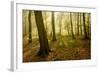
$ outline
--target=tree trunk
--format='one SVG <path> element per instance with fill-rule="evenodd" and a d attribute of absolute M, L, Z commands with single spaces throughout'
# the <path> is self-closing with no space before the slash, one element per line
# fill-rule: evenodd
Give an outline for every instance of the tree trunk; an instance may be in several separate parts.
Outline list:
<path fill-rule="evenodd" d="M 84 38 L 87 39 L 88 39 L 86 29 L 85 17 L 85 13 L 83 13 L 83 21 L 84 33 Z"/>
<path fill-rule="evenodd" d="M 53 34 L 52 41 L 56 41 L 55 29 L 55 21 L 54 12 L 52 12 L 52 28 Z"/>
<path fill-rule="evenodd" d="M 91 16 L 90 18 L 90 12 L 88 15 L 88 35 L 89 39 L 91 36 L 90 32 L 91 34 L 91 30 L 90 25 L 91 25 L 90 20 Z"/>
<path fill-rule="evenodd" d="M 61 23 L 60 21 L 59 28 L 59 34 L 61 37 L 61 26 L 62 28 Z"/>
<path fill-rule="evenodd" d="M 59 26 L 59 36 L 61 36 L 61 31 L 62 33 L 61 29 L 62 31 L 62 18 L 63 14 L 59 14 L 58 17 L 59 24 L 58 22 Z"/>
<path fill-rule="evenodd" d="M 79 35 L 79 13 L 77 13 L 77 35 Z"/>
<path fill-rule="evenodd" d="M 29 10 L 28 20 L 29 22 L 29 43 L 33 42 L 32 41 L 32 28 L 31 17 L 31 10 Z"/>
<path fill-rule="evenodd" d="M 68 37 L 70 35 L 69 26 L 67 22 L 67 29 Z"/>
<path fill-rule="evenodd" d="M 71 26 L 71 30 L 72 38 L 75 39 L 73 31 L 73 27 L 72 18 L 72 13 L 70 13 L 70 18 Z"/>
<path fill-rule="evenodd" d="M 69 36 L 70 34 L 70 30 L 68 29 L 70 29 L 69 25 L 68 18 L 66 18 L 66 19 L 65 23 L 66 21 L 66 26 L 65 27 L 67 31 L 67 35 Z M 67 17 L 69 16 L 65 16 Z"/>
<path fill-rule="evenodd" d="M 82 37 L 82 21 L 81 12 L 80 14 L 80 33 Z"/>
<path fill-rule="evenodd" d="M 48 32 L 47 29 L 48 31 L 47 22 L 47 16 L 45 11 L 45 26 L 46 32 Z"/>
<path fill-rule="evenodd" d="M 43 21 L 42 12 L 40 11 L 34 11 L 36 22 L 37 27 L 38 31 L 39 39 L 40 45 L 40 49 L 38 53 L 38 55 L 42 57 L 47 57 L 45 56 L 49 55 L 50 48 L 48 42 L 47 35 L 45 30 Z"/>

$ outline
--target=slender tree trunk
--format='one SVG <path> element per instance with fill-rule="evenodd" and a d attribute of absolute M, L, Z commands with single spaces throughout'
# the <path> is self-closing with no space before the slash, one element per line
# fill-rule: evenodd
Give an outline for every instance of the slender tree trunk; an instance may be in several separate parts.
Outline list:
<path fill-rule="evenodd" d="M 71 30 L 72 38 L 75 39 L 73 31 L 73 27 L 72 18 L 72 13 L 70 11 L 70 18 L 71 26 Z"/>
<path fill-rule="evenodd" d="M 89 14 L 89 36 L 91 40 L 91 14 Z"/>
<path fill-rule="evenodd" d="M 85 17 L 85 13 L 83 13 L 83 21 L 84 33 L 84 38 L 87 39 L 88 39 L 88 38 L 86 30 L 86 26 Z"/>
<path fill-rule="evenodd" d="M 45 28 L 48 33 L 47 29 L 48 29 L 47 25 L 47 21 L 46 12 L 45 13 Z"/>
<path fill-rule="evenodd" d="M 70 34 L 69 29 L 69 25 L 67 23 L 67 32 L 69 36 Z"/>
<path fill-rule="evenodd" d="M 58 17 L 59 23 L 59 36 L 61 36 L 61 32 L 62 28 L 61 30 L 62 26 L 62 16 L 64 15 L 60 14 Z"/>
<path fill-rule="evenodd" d="M 77 35 L 79 35 L 79 13 L 77 13 Z"/>
<path fill-rule="evenodd" d="M 69 28 L 70 30 L 69 23 L 67 21 L 69 20 L 66 18 L 66 27 L 65 25 L 67 32 L 68 37 L 70 35 L 70 31 Z M 67 15 L 66 17 L 68 17 Z"/>
<path fill-rule="evenodd" d="M 29 22 L 29 43 L 33 42 L 32 41 L 32 28 L 31 17 L 31 10 L 29 10 L 28 20 Z"/>
<path fill-rule="evenodd" d="M 61 22 L 59 25 L 59 34 L 61 37 Z"/>
<path fill-rule="evenodd" d="M 23 36 L 24 38 L 27 34 L 26 27 L 27 29 L 26 24 L 26 20 L 29 18 L 26 18 L 26 11 L 23 10 L 22 13 L 23 11 L 22 16 L 23 21 L 22 19 L 23 29 Z"/>
<path fill-rule="evenodd" d="M 80 33 L 82 37 L 82 23 L 81 12 L 80 14 Z"/>
<path fill-rule="evenodd" d="M 54 12 L 52 12 L 52 28 L 53 34 L 52 41 L 56 41 L 55 29 L 55 21 Z"/>
<path fill-rule="evenodd" d="M 90 20 L 91 16 L 90 18 L 90 12 L 88 15 L 88 36 L 90 39 L 90 30 L 91 32 L 90 24 L 91 26 Z"/>
<path fill-rule="evenodd" d="M 89 24 L 90 26 L 89 19 L 89 13 L 88 15 L 88 19 L 87 24 L 88 22 L 88 26 L 87 33 L 88 31 L 87 35 L 89 36 Z"/>
<path fill-rule="evenodd" d="M 27 34 L 27 27 L 26 24 L 27 26 L 26 21 L 27 19 L 25 15 L 25 37 Z"/>
<path fill-rule="evenodd" d="M 42 12 L 40 11 L 34 11 L 36 22 L 37 27 L 38 31 L 39 39 L 40 45 L 40 49 L 38 53 L 38 55 L 42 57 L 47 57 L 45 56 L 49 55 L 50 48 L 48 42 L 47 35 L 45 30 L 43 21 Z"/>

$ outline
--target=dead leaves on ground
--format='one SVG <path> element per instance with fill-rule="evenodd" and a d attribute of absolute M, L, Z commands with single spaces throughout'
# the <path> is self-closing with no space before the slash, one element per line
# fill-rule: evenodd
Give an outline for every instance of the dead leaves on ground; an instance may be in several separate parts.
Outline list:
<path fill-rule="evenodd" d="M 49 42 L 51 50 L 53 51 L 51 52 L 50 52 L 48 56 L 44 58 L 42 58 L 38 56 L 35 55 L 38 53 L 40 46 L 39 45 L 39 41 L 38 44 L 35 45 L 35 42 L 30 43 L 30 44 L 23 48 L 25 49 L 23 50 L 28 49 L 25 51 L 23 51 L 23 62 L 32 62 L 47 61 L 60 61 L 64 60 L 62 61 L 67 60 L 77 60 L 90 59 L 91 57 L 90 44 L 90 40 L 69 40 L 64 38 L 60 41 L 53 42 Z"/>

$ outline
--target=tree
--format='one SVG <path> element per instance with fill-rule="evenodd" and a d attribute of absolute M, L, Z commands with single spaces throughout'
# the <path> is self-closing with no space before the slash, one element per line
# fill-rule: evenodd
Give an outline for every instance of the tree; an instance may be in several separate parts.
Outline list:
<path fill-rule="evenodd" d="M 54 12 L 52 12 L 52 28 L 53 34 L 52 41 L 56 41 L 55 29 L 55 21 Z"/>
<path fill-rule="evenodd" d="M 90 31 L 91 33 L 90 25 L 91 25 L 90 21 L 91 15 L 90 17 L 90 13 L 88 13 L 88 17 L 87 21 L 88 25 L 88 31 L 87 29 L 88 33 L 88 37 L 90 38 L 91 36 Z"/>
<path fill-rule="evenodd" d="M 47 16 L 46 12 L 44 12 L 44 16 L 45 22 L 45 28 L 48 33 L 47 28 L 48 30 L 47 23 Z"/>
<path fill-rule="evenodd" d="M 69 23 L 67 23 L 67 32 L 69 36 L 70 34 L 69 27 Z"/>
<path fill-rule="evenodd" d="M 71 30 L 72 38 L 75 39 L 73 31 L 73 27 L 72 18 L 72 13 L 70 11 L 70 18 Z"/>
<path fill-rule="evenodd" d="M 33 42 L 32 41 L 32 31 L 31 26 L 32 28 L 31 17 L 31 10 L 29 10 L 28 18 L 29 24 L 29 43 Z"/>
<path fill-rule="evenodd" d="M 86 30 L 86 22 L 85 17 L 85 13 L 83 13 L 83 21 L 84 33 L 84 38 L 87 39 L 88 39 L 87 33 Z"/>
<path fill-rule="evenodd" d="M 26 18 L 27 20 L 26 16 L 26 12 L 27 11 L 23 10 L 22 17 L 23 21 L 22 19 L 23 29 L 23 37 L 25 37 L 27 33 L 27 32 L 26 29 L 27 31 L 26 24 Z"/>
<path fill-rule="evenodd" d="M 62 13 L 58 16 L 59 24 L 59 36 L 61 36 L 62 28 L 62 18 L 63 14 Z"/>
<path fill-rule="evenodd" d="M 70 35 L 70 29 L 69 31 L 70 26 L 69 28 L 69 24 L 66 19 L 65 24 L 66 22 L 65 28 L 67 31 L 67 35 Z"/>
<path fill-rule="evenodd" d="M 82 13 L 79 13 L 80 18 L 79 16 L 80 22 L 80 33 L 82 36 L 82 15 L 81 17 Z"/>
<path fill-rule="evenodd" d="M 42 12 L 40 11 L 34 11 L 36 23 L 38 31 L 39 39 L 40 45 L 40 49 L 38 53 L 38 55 L 42 57 L 47 57 L 45 56 L 49 55 L 50 48 L 48 42 L 47 35 L 45 30 L 43 21 Z"/>
<path fill-rule="evenodd" d="M 67 34 L 69 37 L 70 33 L 70 21 L 68 19 L 69 16 L 67 14 L 66 17 L 65 24 L 66 22 L 65 27 L 65 29 L 67 30 Z"/>
<path fill-rule="evenodd" d="M 77 35 L 79 35 L 79 13 L 77 13 Z"/>

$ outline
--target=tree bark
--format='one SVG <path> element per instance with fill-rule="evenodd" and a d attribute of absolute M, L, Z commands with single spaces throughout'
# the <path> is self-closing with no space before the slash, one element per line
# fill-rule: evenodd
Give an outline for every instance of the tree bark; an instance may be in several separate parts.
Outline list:
<path fill-rule="evenodd" d="M 84 33 L 84 38 L 87 39 L 88 39 L 88 38 L 86 30 L 86 26 L 85 17 L 85 13 L 83 13 L 83 21 Z"/>
<path fill-rule="evenodd" d="M 45 56 L 49 55 L 50 48 L 48 42 L 47 35 L 45 30 L 43 21 L 42 12 L 40 11 L 34 11 L 36 22 L 37 27 L 38 31 L 39 39 L 40 45 L 40 49 L 38 53 L 38 55 L 42 57 L 47 57 Z"/>
<path fill-rule="evenodd" d="M 79 13 L 77 13 L 77 35 L 79 35 Z"/>
<path fill-rule="evenodd" d="M 73 31 L 73 27 L 72 18 L 72 13 L 70 11 L 70 18 L 71 26 L 71 30 L 72 38 L 75 39 Z"/>
<path fill-rule="evenodd" d="M 48 31 L 47 22 L 47 16 L 45 11 L 45 28 L 48 33 L 47 29 Z"/>
<path fill-rule="evenodd" d="M 88 36 L 90 39 L 91 35 L 91 30 L 90 25 L 91 27 L 90 18 L 91 20 L 90 12 L 88 15 Z"/>
<path fill-rule="evenodd" d="M 33 42 L 32 41 L 32 28 L 31 17 L 31 10 L 29 10 L 28 20 L 29 22 L 29 43 Z"/>
<path fill-rule="evenodd" d="M 67 27 L 67 31 L 68 35 L 70 35 L 69 26 L 67 22 L 67 26 L 65 27 Z"/>
<path fill-rule="evenodd" d="M 80 12 L 80 33 L 82 37 L 82 17 L 81 16 L 82 14 Z"/>
<path fill-rule="evenodd" d="M 62 28 L 62 18 L 63 14 L 62 13 L 58 15 L 58 19 L 59 23 L 58 21 L 59 27 L 59 36 L 61 36 Z"/>
<path fill-rule="evenodd" d="M 52 41 L 56 41 L 55 29 L 55 21 L 54 12 L 52 12 L 52 28 L 53 34 Z"/>

